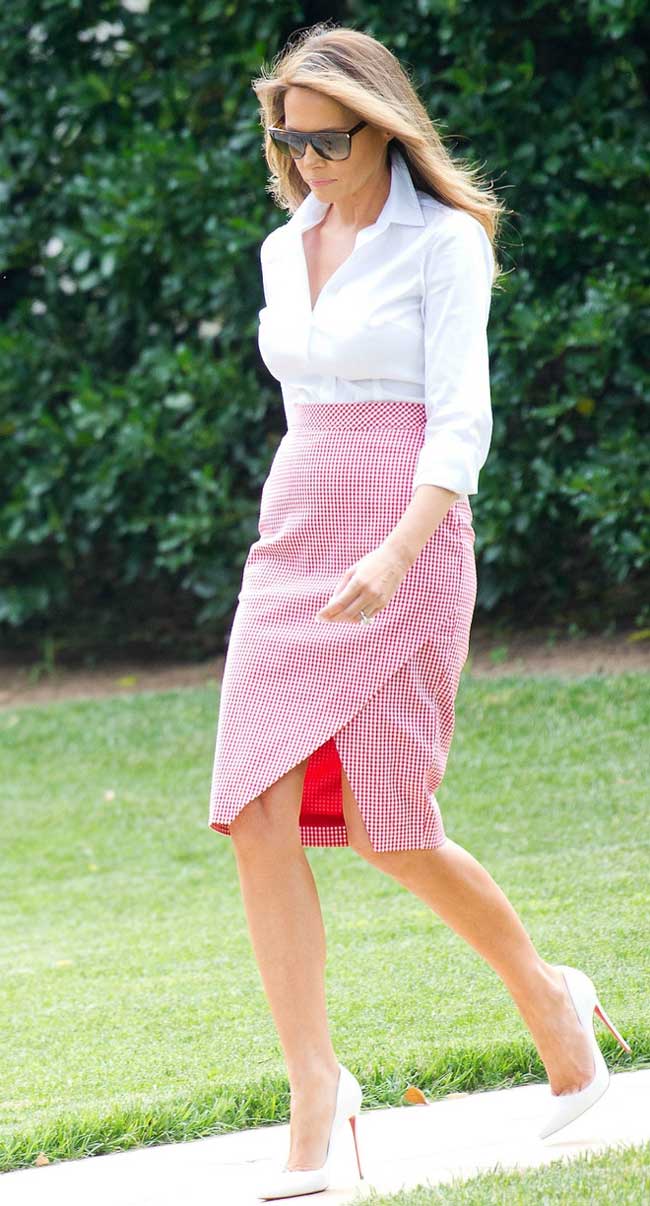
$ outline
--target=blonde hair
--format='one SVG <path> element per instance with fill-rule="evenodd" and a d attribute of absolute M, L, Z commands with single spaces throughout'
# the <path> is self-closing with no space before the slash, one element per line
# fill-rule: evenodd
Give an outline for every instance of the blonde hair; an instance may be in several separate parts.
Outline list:
<path fill-rule="evenodd" d="M 274 146 L 267 127 L 281 125 L 284 119 L 284 94 L 293 84 L 313 89 L 344 105 L 372 125 L 390 131 L 407 164 L 414 186 L 449 206 L 467 211 L 481 223 L 489 238 L 495 254 L 495 282 L 502 273 L 494 247 L 502 215 L 510 212 L 492 189 L 480 181 L 479 169 L 451 156 L 408 75 L 396 56 L 373 36 L 348 27 L 336 26 L 330 20 L 317 23 L 303 31 L 272 60 L 270 73 L 264 68 L 251 85 L 260 103 L 260 120 L 264 130 L 264 154 L 271 173 L 267 189 L 279 207 L 294 212 L 310 190 L 292 161 Z"/>

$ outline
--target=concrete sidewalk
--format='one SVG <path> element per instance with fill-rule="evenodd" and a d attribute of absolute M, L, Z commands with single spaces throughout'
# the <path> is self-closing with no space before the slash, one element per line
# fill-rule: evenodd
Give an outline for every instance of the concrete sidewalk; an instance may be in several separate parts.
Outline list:
<path fill-rule="evenodd" d="M 536 1137 L 549 1108 L 547 1083 L 469 1094 L 459 1094 L 429 1103 L 361 1111 L 357 1131 L 364 1181 L 359 1180 L 350 1126 L 346 1125 L 336 1138 L 329 1190 L 280 1200 L 308 1206 L 347 1203 L 374 1190 L 387 1194 L 428 1182 L 433 1185 L 492 1169 L 498 1162 L 503 1169 L 526 1168 L 612 1146 L 638 1145 L 650 1139 L 650 1070 L 613 1073 L 607 1093 L 582 1116 L 545 1141 Z M 280 1124 L 187 1142 L 138 1149 L 11 1172 L 0 1177 L 1 1206 L 133 1206 L 177 1206 L 182 1199 L 194 1206 L 260 1206 L 254 1187 L 270 1161 L 287 1157 L 290 1125 Z"/>

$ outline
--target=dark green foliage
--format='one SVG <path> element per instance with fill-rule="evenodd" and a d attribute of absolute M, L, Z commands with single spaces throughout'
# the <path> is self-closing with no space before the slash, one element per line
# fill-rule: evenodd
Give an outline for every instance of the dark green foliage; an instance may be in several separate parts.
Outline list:
<path fill-rule="evenodd" d="M 294 31 L 334 13 L 292 5 L 157 1 L 146 14 L 108 3 L 15 0 L 0 13 L 2 331 L 0 335 L 0 636 L 6 647 L 67 633 L 71 649 L 132 644 L 190 654 L 218 650 L 233 613 L 243 560 L 256 531 L 260 488 L 285 425 L 280 390 L 259 359 L 255 336 L 262 295 L 257 248 L 269 228 L 285 220 L 269 198 L 252 80 Z M 335 20 L 375 34 L 399 55 L 454 152 L 478 164 L 514 213 L 503 223 L 497 252 L 507 277 L 494 296 L 490 327 L 494 438 L 473 505 L 479 574 L 478 610 L 538 620 L 576 615 L 650 622 L 650 372 L 647 349 L 650 326 L 650 143 L 648 139 L 650 11 L 641 0 L 481 5 L 454 0 L 409 0 L 398 8 L 369 2 L 338 5 Z"/>

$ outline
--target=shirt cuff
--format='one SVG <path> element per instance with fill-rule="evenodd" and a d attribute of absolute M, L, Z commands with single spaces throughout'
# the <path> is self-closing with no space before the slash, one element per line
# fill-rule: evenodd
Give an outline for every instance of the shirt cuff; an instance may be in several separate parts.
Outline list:
<path fill-rule="evenodd" d="M 487 456 L 487 452 L 479 464 L 474 450 L 468 443 L 467 438 L 454 437 L 451 433 L 445 433 L 431 442 L 424 445 L 420 451 L 412 483 L 412 494 L 420 484 L 438 485 L 462 495 L 474 495 L 478 493 L 479 472 Z"/>

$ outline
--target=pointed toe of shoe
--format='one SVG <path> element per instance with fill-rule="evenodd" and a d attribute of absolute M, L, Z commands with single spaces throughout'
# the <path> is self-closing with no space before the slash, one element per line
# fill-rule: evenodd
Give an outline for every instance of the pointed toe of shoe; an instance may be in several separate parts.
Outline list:
<path fill-rule="evenodd" d="M 326 1189 L 329 1184 L 329 1178 L 325 1167 L 317 1169 L 301 1170 L 289 1170 L 277 1163 L 262 1176 L 256 1186 L 257 1197 L 266 1200 L 301 1195 Z"/>
<path fill-rule="evenodd" d="M 544 1139 L 558 1131 L 583 1114 L 603 1096 L 610 1084 L 610 1075 L 607 1067 L 599 1064 L 594 1078 L 585 1088 L 574 1093 L 564 1094 L 558 1096 L 551 1094 L 552 1108 L 546 1121 L 538 1133 L 539 1139 Z"/>

